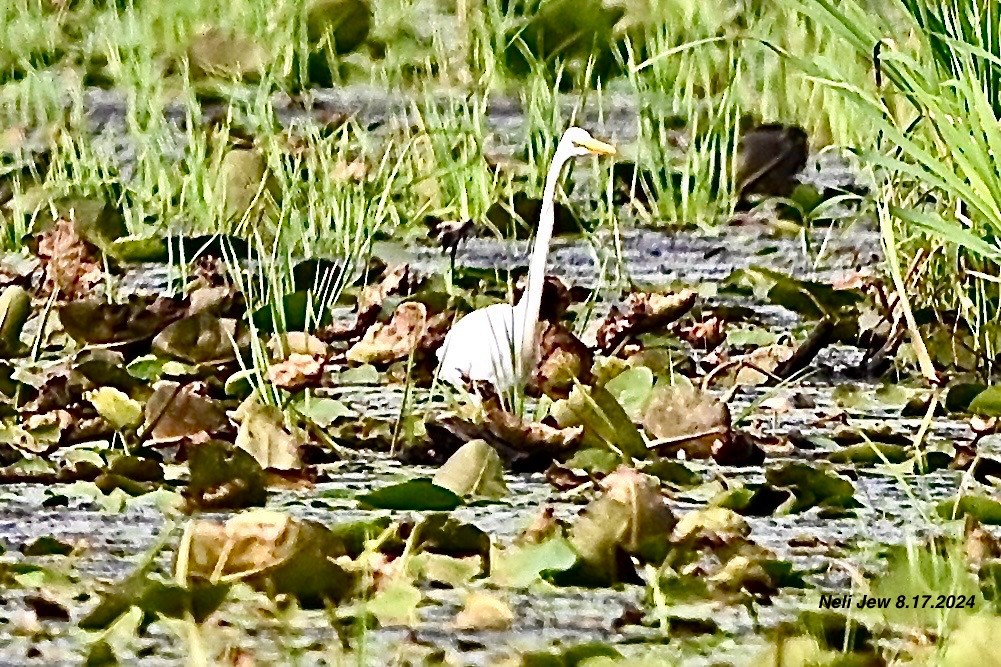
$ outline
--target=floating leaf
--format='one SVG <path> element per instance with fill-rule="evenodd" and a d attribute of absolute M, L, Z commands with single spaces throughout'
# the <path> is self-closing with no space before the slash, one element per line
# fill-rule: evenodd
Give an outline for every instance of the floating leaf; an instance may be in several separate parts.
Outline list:
<path fill-rule="evenodd" d="M 188 460 L 190 473 L 186 496 L 190 509 L 235 509 L 264 505 L 267 497 L 267 482 L 264 470 L 250 454 L 228 443 L 220 441 L 208 441 L 191 447 Z"/>
<path fill-rule="evenodd" d="M 683 451 L 691 458 L 708 458 L 723 444 L 732 439 L 729 407 L 710 394 L 688 383 L 679 383 L 671 385 L 660 384 L 654 389 L 643 416 L 643 423 L 648 432 L 662 442 L 661 451 Z"/>
<path fill-rule="evenodd" d="M 970 402 L 968 407 L 968 411 L 974 414 L 986 417 L 1001 417 L 1001 386 L 996 385 L 988 387 L 976 395 Z"/>
<path fill-rule="evenodd" d="M 681 517 L 676 525 L 670 538 L 672 542 L 693 542 L 708 543 L 713 545 L 726 544 L 731 542 L 738 538 L 745 537 L 750 533 L 750 526 L 744 518 L 735 512 L 726 508 L 711 506 L 689 512 Z"/>
<path fill-rule="evenodd" d="M 301 414 L 321 428 L 328 428 L 339 419 L 352 417 L 356 417 L 357 413 L 338 400 L 325 397 L 311 397 L 300 402 L 295 406 Z"/>
<path fill-rule="evenodd" d="M 136 427 L 143 422 L 143 405 L 131 398 L 125 393 L 113 387 L 102 387 L 84 395 L 90 401 L 101 417 L 118 430 Z"/>
<path fill-rule="evenodd" d="M 414 625 L 418 620 L 417 609 L 423 598 L 421 591 L 406 579 L 396 578 L 385 585 L 365 604 L 365 611 L 375 616 L 381 626 L 402 625 Z"/>
<path fill-rule="evenodd" d="M 13 285 L 5 288 L 0 295 L 0 356 L 10 356 L 20 347 L 20 336 L 24 325 L 31 313 L 31 301 L 27 292 L 19 286 Z"/>
<path fill-rule="evenodd" d="M 366 333 L 362 339 L 347 351 L 346 356 L 348 360 L 357 363 L 387 363 L 407 358 L 416 348 L 424 332 L 427 320 L 427 310 L 423 303 L 415 302 L 404 302 L 398 306 L 389 324 L 375 323 Z"/>
<path fill-rule="evenodd" d="M 862 443 L 840 449 L 828 455 L 828 460 L 835 463 L 853 463 L 859 465 L 874 465 L 884 463 L 901 463 L 909 458 L 909 449 L 902 445 L 883 443 Z"/>
<path fill-rule="evenodd" d="M 278 388 L 291 392 L 297 392 L 307 388 L 320 386 L 325 366 L 325 359 L 309 355 L 293 353 L 285 360 L 273 363 L 268 366 L 268 379 Z"/>
<path fill-rule="evenodd" d="M 300 442 L 284 428 L 284 415 L 281 409 L 276 406 L 261 404 L 256 395 L 250 395 L 231 416 L 240 425 L 235 442 L 236 446 L 251 454 L 264 469 L 288 470 L 298 470 L 302 468 L 302 461 L 299 455 Z"/>
<path fill-rule="evenodd" d="M 640 421 L 650 398 L 654 383 L 654 375 L 651 369 L 645 366 L 637 366 L 626 370 L 607 382 L 604 387 L 621 406 L 632 421 Z"/>
<path fill-rule="evenodd" d="M 190 541 L 187 562 L 182 562 L 189 581 L 242 581 L 270 595 L 291 595 L 307 608 L 321 606 L 326 602 L 340 601 L 355 591 L 359 580 L 359 573 L 346 569 L 334 560 L 344 554 L 340 543 L 327 528 L 315 522 L 299 520 L 278 512 L 262 510 L 254 510 L 233 516 L 223 524 L 213 521 L 195 521 L 190 530 Z"/>
<path fill-rule="evenodd" d="M 580 557 L 579 565 L 559 579 L 600 586 L 626 580 L 635 576 L 627 556 L 635 556 L 642 561 L 659 564 L 667 553 L 669 536 L 676 522 L 675 518 L 664 502 L 656 479 L 624 466 L 601 481 L 606 492 L 591 502 L 573 524 L 570 535 L 570 542 Z"/>
<path fill-rule="evenodd" d="M 221 605 L 229 591 L 230 585 L 194 582 L 187 587 L 155 577 L 142 568 L 109 590 L 93 610 L 80 620 L 80 627 L 85 630 L 102 630 L 108 627 L 131 607 L 137 607 L 151 620 L 156 617 L 181 618 L 189 617 L 197 623 L 202 622 Z"/>
<path fill-rule="evenodd" d="M 436 473 L 432 480 L 435 485 L 452 491 L 457 495 L 464 497 L 478 497 L 496 499 L 504 497 L 509 492 L 503 477 L 503 467 L 499 453 L 483 440 L 477 439 L 467 443 L 457 450 Z"/>
<path fill-rule="evenodd" d="M 743 269 L 737 269 L 723 282 L 722 286 L 747 295 L 752 295 L 759 299 L 764 299 L 810 318 L 818 319 L 829 315 L 834 316 L 862 302 L 863 296 L 856 290 L 837 290 L 825 283 L 796 279 L 778 271 L 758 266 Z"/>
<path fill-rule="evenodd" d="M 60 322 L 68 334 L 80 343 L 95 345 L 118 344 L 150 339 L 185 313 L 183 304 L 167 299 L 149 300 L 137 297 L 124 304 L 113 304 L 103 300 L 93 299 L 72 301 L 61 305 L 59 309 Z"/>
<path fill-rule="evenodd" d="M 449 511 L 463 504 L 462 498 L 451 490 L 436 485 L 429 479 L 414 479 L 383 487 L 357 498 L 362 505 L 378 509 L 407 510 Z"/>
<path fill-rule="evenodd" d="M 694 306 L 697 296 L 696 291 L 684 290 L 675 294 L 666 295 L 643 292 L 629 294 L 621 308 L 614 306 L 599 326 L 596 335 L 598 348 L 608 353 L 629 338 L 643 333 L 661 331 L 688 311 Z"/>
<path fill-rule="evenodd" d="M 482 591 L 471 591 L 467 596 L 462 609 L 455 617 L 453 624 L 457 628 L 469 630 L 505 630 L 510 628 L 513 623 L 514 615 L 509 605 L 495 595 Z"/>
<path fill-rule="evenodd" d="M 936 509 L 937 513 L 941 518 L 949 520 L 966 516 L 973 516 L 981 523 L 991 525 L 1001 525 L 1001 502 L 990 497 L 975 495 L 963 495 L 959 497 L 940 502 Z"/>
<path fill-rule="evenodd" d="M 554 537 L 537 544 L 531 543 L 509 547 L 495 552 L 491 559 L 492 563 L 490 577 L 496 585 L 517 588 L 524 588 L 544 578 L 549 574 L 567 571 L 577 563 L 578 555 L 568 540 L 562 537 Z"/>
<path fill-rule="evenodd" d="M 185 385 L 170 381 L 160 381 L 154 387 L 154 392 L 147 402 L 145 408 L 145 429 L 153 440 L 169 440 L 217 431 L 228 424 L 224 408 L 220 402 L 202 395 L 196 382 Z"/>
<path fill-rule="evenodd" d="M 237 320 L 228 318 L 220 318 L 208 312 L 203 312 L 196 315 L 190 316 L 170 324 L 154 337 L 152 346 L 155 352 L 165 356 L 172 357 L 191 364 L 217 364 L 231 361 L 236 358 L 238 348 L 242 347 L 245 341 L 246 332 L 238 329 Z"/>
<path fill-rule="evenodd" d="M 854 486 L 849 480 L 839 476 L 832 472 L 816 468 L 809 464 L 798 462 L 791 462 L 766 470 L 765 476 L 768 484 L 790 490 L 796 499 L 787 509 L 791 513 L 800 512 L 814 506 L 819 506 L 835 509 L 853 508 L 858 505 L 854 498 Z"/>
<path fill-rule="evenodd" d="M 579 425 L 584 426 L 584 443 L 590 447 L 608 448 L 632 457 L 644 457 L 647 453 L 646 444 L 642 436 L 623 409 L 609 392 L 603 388 L 588 388 L 578 385 L 571 392 L 569 398 L 564 401 L 559 401 L 553 405 L 552 413 L 561 427 L 566 428 Z"/>

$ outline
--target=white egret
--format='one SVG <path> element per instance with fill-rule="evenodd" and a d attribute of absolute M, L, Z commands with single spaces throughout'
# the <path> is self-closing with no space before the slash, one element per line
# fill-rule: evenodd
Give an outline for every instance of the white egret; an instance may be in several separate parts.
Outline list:
<path fill-rule="evenodd" d="M 572 158 L 590 155 L 610 155 L 616 153 L 613 146 L 595 139 L 586 131 L 577 127 L 569 127 L 561 138 L 547 174 L 539 222 L 530 258 L 527 286 L 521 299 L 513 306 L 506 303 L 494 304 L 467 314 L 453 325 L 438 352 L 440 362 L 439 377 L 459 387 L 466 381 L 488 381 L 499 391 L 506 391 L 522 384 L 537 364 L 538 342 L 538 324 L 547 262 L 554 223 L 554 201 L 557 187 L 564 165 Z"/>

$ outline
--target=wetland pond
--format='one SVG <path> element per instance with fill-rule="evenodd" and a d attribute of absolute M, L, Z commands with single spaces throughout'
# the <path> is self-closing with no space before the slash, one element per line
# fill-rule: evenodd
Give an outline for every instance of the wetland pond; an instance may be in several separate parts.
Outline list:
<path fill-rule="evenodd" d="M 516 417 L 489 392 L 478 402 L 433 382 L 435 350 L 456 311 L 508 299 L 527 260 L 527 242 L 473 235 L 458 242 L 452 258 L 425 235 L 380 236 L 363 271 L 303 262 L 273 285 L 275 256 L 236 257 L 232 245 L 201 243 L 201 257 L 186 266 L 114 258 L 127 244 L 102 238 L 101 215 L 78 203 L 34 231 L 34 246 L 4 258 L 3 392 L 0 486 L 0 664 L 198 664 L 198 660 L 228 664 L 778 664 L 785 649 L 878 665 L 922 646 L 962 610 L 847 611 L 820 608 L 821 595 L 917 596 L 941 591 L 976 597 L 976 611 L 991 609 L 994 580 L 985 568 L 977 578 L 949 554 L 995 550 L 997 442 L 969 412 L 981 385 L 945 393 L 921 383 L 881 274 L 881 234 L 865 219 L 791 229 L 761 215 L 705 231 L 661 231 L 626 220 L 555 239 L 544 306 L 553 338 L 543 365 L 563 354 L 588 359 L 586 382 L 559 382 L 553 366 L 535 378 L 537 394 Z M 92 92 L 89 130 L 113 153 L 126 183 L 137 159 L 115 94 Z M 407 109 L 366 93 L 315 93 L 326 113 L 345 113 L 387 125 Z M 799 177 L 817 192 L 849 188 L 851 169 L 824 154 Z M 517 106 L 498 102 L 490 117 L 496 142 L 511 156 Z M 598 135 L 629 144 L 631 111 L 618 117 L 585 116 Z M 325 281 L 343 279 L 343 293 L 331 312 L 309 312 Z M 278 105 L 283 128 L 303 120 Z"/>

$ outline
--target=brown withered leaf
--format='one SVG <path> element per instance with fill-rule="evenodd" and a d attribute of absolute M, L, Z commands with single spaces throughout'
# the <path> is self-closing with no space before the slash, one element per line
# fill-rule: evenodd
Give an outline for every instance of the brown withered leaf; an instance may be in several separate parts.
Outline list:
<path fill-rule="evenodd" d="M 680 338 L 689 343 L 693 348 L 704 350 L 711 350 L 717 347 L 726 339 L 726 321 L 717 317 L 708 317 L 710 318 L 685 326 L 677 327 L 677 333 Z"/>
<path fill-rule="evenodd" d="M 643 333 L 657 331 L 678 319 L 692 308 L 696 302 L 697 294 L 692 290 L 683 290 L 677 293 L 661 294 L 645 292 L 632 293 L 626 298 L 621 307 L 615 305 L 601 323 L 596 334 L 597 347 L 608 353 L 629 338 Z"/>
<path fill-rule="evenodd" d="M 570 392 L 577 382 L 589 384 L 593 359 L 593 352 L 561 323 L 550 322 L 544 331 L 541 339 L 539 360 L 532 374 L 528 387 L 533 393 L 546 395 L 556 398 L 567 398 Z"/>
<path fill-rule="evenodd" d="M 406 295 L 412 292 L 418 279 L 416 275 L 411 272 L 409 265 L 401 264 L 385 268 L 383 279 L 378 284 L 366 286 L 362 291 L 358 299 L 358 314 L 366 313 L 374 309 L 378 310 L 389 296 L 400 295 Z"/>
<path fill-rule="evenodd" d="M 986 561 L 1001 558 L 1001 541 L 993 534 L 982 526 L 980 522 L 971 514 L 966 514 L 964 529 L 965 548 L 968 560 L 975 567 L 979 567 Z"/>
<path fill-rule="evenodd" d="M 736 371 L 733 375 L 732 383 L 739 386 L 757 386 L 769 383 L 778 367 L 792 357 L 796 348 L 790 345 L 782 344 L 773 344 L 760 347 L 747 354 L 737 358 Z"/>
<path fill-rule="evenodd" d="M 103 265 L 99 249 L 78 235 L 76 227 L 71 220 L 60 218 L 51 228 L 39 233 L 37 253 L 45 273 L 42 289 L 45 294 L 57 292 L 68 301 L 90 296 L 103 279 Z"/>
<path fill-rule="evenodd" d="M 221 318 L 208 312 L 202 312 L 176 321 L 166 327 L 154 337 L 152 345 L 155 352 L 194 364 L 210 364 L 223 363 L 234 360 L 238 354 L 234 346 L 242 346 L 246 341 L 248 333 L 234 318 Z"/>
<path fill-rule="evenodd" d="M 443 344 L 448 332 L 454 321 L 455 313 L 447 310 L 428 317 L 422 337 L 418 344 L 418 351 L 422 357 L 432 361 L 433 365 L 437 366 L 436 352 Z"/>
<path fill-rule="evenodd" d="M 713 443 L 711 455 L 716 462 L 722 465 L 735 466 L 758 465 L 764 462 L 766 454 L 758 437 L 743 431 L 734 431 L 729 438 L 720 438 Z"/>
<path fill-rule="evenodd" d="M 285 428 L 284 414 L 279 407 L 260 403 L 256 396 L 252 394 L 232 414 L 233 420 L 240 425 L 235 442 L 236 446 L 250 453 L 264 469 L 287 470 L 300 470 L 303 466 L 300 454 L 301 442 Z"/>
<path fill-rule="evenodd" d="M 154 392 L 145 405 L 145 421 L 144 430 L 153 441 L 173 440 L 185 437 L 201 436 L 215 432 L 229 424 L 224 409 L 220 402 L 205 395 L 205 389 L 202 383 L 193 382 L 183 386 L 174 381 L 162 381 L 154 384 Z"/>
<path fill-rule="evenodd" d="M 678 522 L 665 502 L 657 479 L 633 469 L 622 466 L 601 481 L 604 493 L 588 504 L 571 528 L 570 541 L 581 556 L 581 562 L 576 576 L 584 583 L 607 584 L 631 579 L 636 575 L 626 555 L 635 557 L 642 561 L 658 564 L 662 561 L 669 547 L 667 539 Z"/>
<path fill-rule="evenodd" d="M 418 302 L 404 302 L 398 306 L 390 322 L 386 324 L 378 323 L 372 325 L 361 340 L 348 350 L 346 356 L 349 361 L 360 363 L 388 363 L 407 358 L 416 348 L 423 335 L 427 320 L 426 306 Z"/>
<path fill-rule="evenodd" d="M 61 305 L 59 309 L 59 317 L 64 330 L 77 342 L 92 345 L 107 345 L 133 342 L 151 338 L 168 325 L 184 316 L 188 306 L 182 300 L 165 297 L 155 297 L 133 296 L 127 303 L 115 304 L 97 299 L 71 301 Z"/>
<path fill-rule="evenodd" d="M 502 408 L 497 395 L 491 395 L 488 388 L 482 388 L 484 397 L 482 405 L 485 416 L 483 423 L 476 423 L 451 415 L 438 415 L 426 422 L 427 440 L 424 448 L 413 447 L 408 449 L 407 456 L 412 462 L 440 461 L 441 457 L 449 456 L 465 443 L 478 439 L 483 439 L 498 452 L 506 464 L 517 469 L 545 470 L 557 458 L 564 458 L 580 446 L 584 434 L 583 427 L 577 426 L 562 429 L 544 422 L 526 422 Z"/>
<path fill-rule="evenodd" d="M 715 451 L 732 438 L 730 413 L 728 406 L 711 395 L 688 384 L 659 385 L 654 389 L 642 419 L 643 424 L 649 433 L 657 439 L 657 450 L 663 453 L 683 450 L 689 458 L 709 458 Z"/>
<path fill-rule="evenodd" d="M 244 581 L 254 588 L 272 595 L 285 594 L 295 597 L 305 606 L 314 607 L 328 600 L 336 602 L 354 592 L 359 582 L 359 573 L 343 567 L 337 562 L 344 552 L 342 542 L 327 528 L 315 522 L 300 520 L 274 511 L 252 510 L 232 517 L 223 524 L 212 521 L 196 520 L 187 533 L 187 552 L 186 574 L 189 579 L 216 581 L 221 577 L 228 581 Z"/>
<path fill-rule="evenodd" d="M 542 422 L 527 422 L 502 408 L 496 398 L 491 397 L 482 403 L 486 416 L 486 427 L 496 437 L 503 441 L 509 448 L 527 452 L 538 450 L 549 453 L 563 453 L 574 450 L 580 443 L 583 433 L 583 427 L 574 427 L 562 429 Z"/>
<path fill-rule="evenodd" d="M 540 301 L 540 321 L 556 322 L 565 314 L 574 301 L 574 293 L 564 280 L 557 276 L 546 276 L 543 285 L 542 297 Z M 528 280 L 527 273 L 518 280 L 514 295 L 516 303 L 522 299 Z"/>
<path fill-rule="evenodd" d="M 356 306 L 354 319 L 346 322 L 336 322 L 317 332 L 318 337 L 327 342 L 338 340 L 350 340 L 362 334 L 376 323 L 385 300 L 391 296 L 412 294 L 420 279 L 405 263 L 385 268 L 383 279 L 379 283 L 365 286 L 359 295 Z"/>
<path fill-rule="evenodd" d="M 308 387 L 316 387 L 320 385 L 326 361 L 324 357 L 295 353 L 291 353 L 288 358 L 282 361 L 270 364 L 268 368 L 268 376 L 271 383 L 280 388 L 292 392 L 299 391 Z"/>
<path fill-rule="evenodd" d="M 324 357 L 329 354 L 329 346 L 317 337 L 305 332 L 288 332 L 280 334 L 275 334 L 267 344 L 268 349 L 273 358 L 279 360 L 287 359 L 288 355 L 295 354 Z"/>

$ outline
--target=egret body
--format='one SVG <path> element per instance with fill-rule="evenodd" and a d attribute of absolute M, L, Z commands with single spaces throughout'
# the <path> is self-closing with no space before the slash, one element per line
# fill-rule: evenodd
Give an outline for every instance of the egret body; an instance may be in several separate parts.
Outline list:
<path fill-rule="evenodd" d="M 499 391 L 505 391 L 522 384 L 537 364 L 538 342 L 537 331 L 547 263 L 554 223 L 554 199 L 563 168 L 570 159 L 588 155 L 608 155 L 616 153 L 613 146 L 595 139 L 585 130 L 571 126 L 563 135 L 557 147 L 546 178 L 540 217 L 530 258 L 527 288 L 517 304 L 498 303 L 476 310 L 459 319 L 450 330 L 438 352 L 440 362 L 439 377 L 459 387 L 467 381 L 489 381 Z"/>

